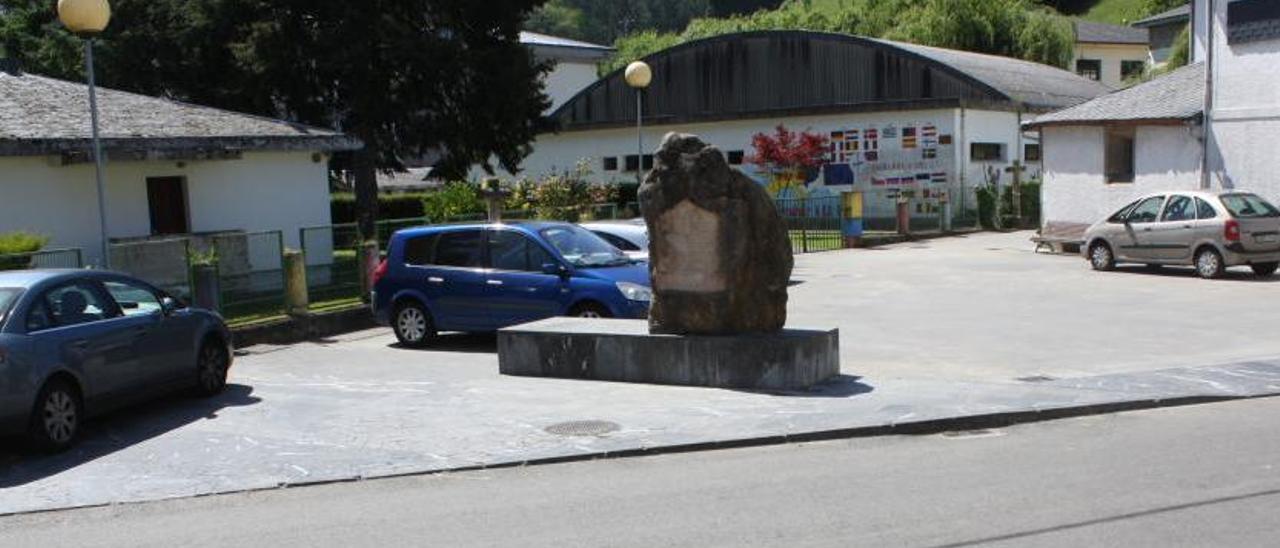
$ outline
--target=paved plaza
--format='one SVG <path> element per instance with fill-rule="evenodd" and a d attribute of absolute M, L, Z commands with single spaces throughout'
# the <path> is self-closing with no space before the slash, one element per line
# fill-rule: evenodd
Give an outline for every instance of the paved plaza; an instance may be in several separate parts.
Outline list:
<path fill-rule="evenodd" d="M 91 424 L 80 446 L 60 456 L 39 456 L 0 450 L 0 514 L 204 494 L 673 447 L 710 447 L 946 419 L 1190 398 L 1280 394 L 1280 341 L 1267 335 L 1277 280 L 1255 280 L 1245 269 L 1219 281 L 1201 281 L 1188 270 L 1092 272 L 1079 257 L 1034 254 L 1027 233 L 969 235 L 869 249 L 798 255 L 789 309 L 792 327 L 839 327 L 844 375 L 808 393 L 775 393 L 499 376 L 493 336 L 450 335 L 433 349 L 417 351 L 399 348 L 388 330 L 376 329 L 288 347 L 253 346 L 238 359 L 227 394 L 209 401 L 176 398 L 121 412 Z"/>

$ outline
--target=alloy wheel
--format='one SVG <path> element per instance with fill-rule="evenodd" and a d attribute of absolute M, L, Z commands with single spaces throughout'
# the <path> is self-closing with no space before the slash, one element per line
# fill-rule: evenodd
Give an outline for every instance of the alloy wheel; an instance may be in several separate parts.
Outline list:
<path fill-rule="evenodd" d="M 66 444 L 74 437 L 78 424 L 77 407 L 73 396 L 63 390 L 53 390 L 46 399 L 43 408 L 43 423 L 47 437 L 56 444 Z"/>
<path fill-rule="evenodd" d="M 1090 253 L 1093 267 L 1098 270 L 1104 270 L 1108 268 L 1112 261 L 1111 250 L 1104 245 L 1095 245 Z"/>
<path fill-rule="evenodd" d="M 1204 251 L 1199 254 L 1196 261 L 1196 265 L 1199 275 L 1205 278 L 1212 278 L 1217 277 L 1222 271 L 1221 260 L 1215 251 Z"/>
<path fill-rule="evenodd" d="M 206 344 L 201 351 L 200 358 L 199 373 L 201 386 L 205 393 L 213 394 L 221 390 L 226 381 L 227 370 L 226 361 L 221 350 L 214 344 Z"/>
<path fill-rule="evenodd" d="M 397 326 L 404 339 L 408 342 L 417 342 L 422 340 L 426 336 L 427 328 L 427 321 L 425 315 L 416 307 L 410 306 L 402 309 L 397 318 Z"/>
<path fill-rule="evenodd" d="M 581 318 L 602 318 L 603 316 L 597 311 L 593 309 L 588 308 L 580 311 L 577 316 Z"/>

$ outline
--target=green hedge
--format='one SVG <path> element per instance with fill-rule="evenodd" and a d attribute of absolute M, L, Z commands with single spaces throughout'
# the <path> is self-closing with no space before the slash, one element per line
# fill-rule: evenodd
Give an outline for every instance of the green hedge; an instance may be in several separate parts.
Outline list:
<path fill-rule="evenodd" d="M 379 219 L 399 219 L 424 217 L 423 199 L 428 195 L 424 193 L 396 194 L 379 195 L 379 204 L 378 215 Z M 356 222 L 355 211 L 355 199 L 353 193 L 334 193 L 331 197 L 331 215 L 333 224 L 343 224 Z"/>

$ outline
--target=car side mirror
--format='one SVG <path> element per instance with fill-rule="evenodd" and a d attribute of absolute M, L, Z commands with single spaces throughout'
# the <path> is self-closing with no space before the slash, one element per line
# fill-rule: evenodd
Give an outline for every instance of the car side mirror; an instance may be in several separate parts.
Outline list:
<path fill-rule="evenodd" d="M 161 298 L 161 311 L 164 316 L 171 316 L 179 307 L 177 301 L 171 297 L 166 297 Z"/>
<path fill-rule="evenodd" d="M 542 272 L 549 275 L 554 275 L 563 277 L 568 275 L 568 270 L 563 264 L 553 262 L 551 263 L 546 263 L 542 265 Z"/>

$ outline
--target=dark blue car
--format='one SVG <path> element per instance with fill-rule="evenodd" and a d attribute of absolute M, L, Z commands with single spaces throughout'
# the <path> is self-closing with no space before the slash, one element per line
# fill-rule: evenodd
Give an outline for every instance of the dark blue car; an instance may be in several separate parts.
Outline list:
<path fill-rule="evenodd" d="M 407 346 L 424 346 L 440 331 L 483 332 L 555 316 L 647 318 L 651 293 L 647 264 L 638 264 L 594 233 L 573 224 L 557 222 L 523 222 L 508 224 L 475 224 L 422 227 L 397 231 L 388 244 L 387 256 L 375 273 L 373 304 L 376 317 L 384 325 L 391 325 L 398 339 Z"/>
<path fill-rule="evenodd" d="M 232 359 L 230 332 L 217 314 L 188 307 L 144 282 L 118 273 L 84 270 L 0 272 L 0 436 L 26 432 L 39 447 L 60 451 L 74 443 L 84 418 L 177 389 L 195 388 L 200 395 L 210 396 L 223 391 Z"/>

